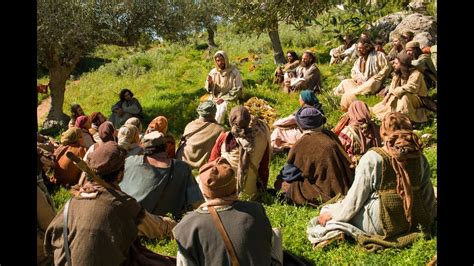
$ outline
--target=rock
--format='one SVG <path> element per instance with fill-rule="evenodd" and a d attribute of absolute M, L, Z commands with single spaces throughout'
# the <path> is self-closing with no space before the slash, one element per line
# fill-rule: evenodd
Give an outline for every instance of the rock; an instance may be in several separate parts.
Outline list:
<path fill-rule="evenodd" d="M 419 13 L 412 13 L 414 14 L 407 15 L 396 27 L 390 34 L 390 39 L 395 34 L 401 34 L 406 31 L 411 31 L 415 34 L 415 38 L 419 33 L 427 32 L 417 38 L 425 40 L 425 36 L 430 46 L 437 43 L 437 23 L 435 18 L 431 16 L 427 16 Z"/>
<path fill-rule="evenodd" d="M 385 43 L 389 42 L 389 36 L 392 31 L 397 27 L 404 18 L 408 15 L 407 12 L 397 12 L 383 17 L 377 20 L 374 24 L 374 26 L 369 29 L 372 33 L 374 33 Z"/>
<path fill-rule="evenodd" d="M 410 11 L 416 12 L 424 14 L 427 12 L 427 6 L 429 2 L 430 1 L 424 0 L 412 0 L 407 6 Z"/>
<path fill-rule="evenodd" d="M 420 44 L 420 48 L 422 49 L 428 46 L 431 46 L 435 44 L 434 40 L 433 40 L 431 35 L 427 32 L 422 32 L 417 34 L 416 34 L 413 39 L 413 40 L 418 42 Z"/>

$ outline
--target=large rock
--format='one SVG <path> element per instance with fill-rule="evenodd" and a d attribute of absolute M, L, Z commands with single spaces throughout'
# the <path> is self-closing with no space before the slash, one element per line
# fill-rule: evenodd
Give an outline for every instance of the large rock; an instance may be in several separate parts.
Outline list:
<path fill-rule="evenodd" d="M 431 46 L 435 44 L 436 43 L 432 36 L 427 32 L 423 32 L 416 34 L 413 39 L 413 40 L 418 42 L 420 44 L 420 48 L 422 49 L 427 46 Z"/>
<path fill-rule="evenodd" d="M 412 31 L 415 35 L 415 39 L 419 33 L 424 33 L 417 38 L 420 40 L 424 40 L 422 41 L 429 44 L 427 45 L 432 45 L 437 43 L 437 23 L 435 17 L 423 15 L 419 13 L 414 13 L 405 17 L 396 27 L 390 34 L 390 39 L 395 34 L 400 34 L 408 30 Z"/>
<path fill-rule="evenodd" d="M 408 14 L 405 12 L 397 12 L 383 17 L 377 20 L 374 24 L 374 26 L 369 29 L 371 33 L 373 33 L 385 43 L 389 42 L 389 36 L 391 32 L 395 29 Z"/>

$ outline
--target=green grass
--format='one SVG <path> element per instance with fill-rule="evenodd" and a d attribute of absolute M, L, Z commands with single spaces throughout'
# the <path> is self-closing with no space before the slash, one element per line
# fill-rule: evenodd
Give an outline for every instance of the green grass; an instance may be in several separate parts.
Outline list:
<path fill-rule="evenodd" d="M 188 45 L 163 43 L 154 45 L 147 50 L 137 48 L 131 49 L 109 46 L 102 46 L 89 57 L 100 58 L 106 63 L 91 71 L 80 73 L 76 81 L 68 81 L 65 96 L 64 110 L 68 112 L 70 104 L 78 102 L 82 107 L 87 115 L 97 110 L 109 116 L 111 112 L 110 108 L 118 99 L 118 92 L 125 87 L 131 89 L 144 108 L 145 116 L 145 127 L 150 120 L 159 115 L 168 117 L 170 131 L 178 141 L 186 124 L 197 117 L 195 110 L 201 96 L 206 93 L 203 88 L 206 75 L 213 66 L 211 58 L 216 50 L 198 50 L 199 44 L 206 43 L 205 36 L 191 40 Z M 436 253 L 436 238 L 429 240 L 419 240 L 410 248 L 398 250 L 390 249 L 377 253 L 367 253 L 351 241 L 336 245 L 332 245 L 323 250 L 313 250 L 306 236 L 306 227 L 309 220 L 318 214 L 319 209 L 281 205 L 274 196 L 266 195 L 264 204 L 273 227 L 281 227 L 283 232 L 283 248 L 316 264 L 346 265 L 350 264 L 365 265 L 418 265 L 427 263 Z M 298 94 L 283 94 L 276 85 L 271 84 L 272 75 L 275 68 L 270 42 L 265 34 L 259 37 L 233 34 L 230 30 L 219 29 L 215 41 L 229 54 L 231 63 L 236 64 L 241 71 L 244 85 L 244 100 L 256 96 L 265 100 L 277 110 L 278 117 L 288 116 L 298 108 Z M 342 79 L 349 76 L 351 65 L 329 66 L 327 54 L 331 47 L 325 45 L 319 29 L 314 26 L 302 33 L 292 30 L 291 26 L 281 25 L 280 34 L 284 50 L 293 49 L 300 55 L 304 50 L 312 48 L 318 53 L 319 67 L 322 74 L 323 92 L 319 97 L 328 118 L 327 128 L 334 126 L 342 113 L 339 109 L 339 98 L 328 94 Z M 432 181 L 437 185 L 437 153 L 436 138 L 437 124 L 434 117 L 430 117 L 430 122 L 420 132 L 432 134 L 432 139 L 427 143 L 424 152 L 430 162 L 433 174 Z M 162 241 L 146 241 L 147 247 L 156 252 L 176 256 L 177 247 L 174 241 L 164 240 Z M 272 187 L 276 177 L 287 159 L 285 154 L 272 155 L 268 186 Z M 61 208 L 70 195 L 66 189 L 62 188 L 52 193 L 57 209 Z M 370 107 L 381 100 L 373 96 L 361 97 Z M 44 83 L 48 80 L 43 78 L 37 81 Z"/>

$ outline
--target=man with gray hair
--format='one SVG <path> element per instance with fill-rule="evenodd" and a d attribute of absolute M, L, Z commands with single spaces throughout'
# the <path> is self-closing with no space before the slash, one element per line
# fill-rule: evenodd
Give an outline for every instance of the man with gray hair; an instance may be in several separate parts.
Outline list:
<path fill-rule="evenodd" d="M 169 158 L 166 151 L 166 139 L 162 132 L 153 131 L 143 136 L 142 145 L 144 149 L 144 155 L 136 155 L 128 157 L 125 161 L 125 168 L 123 180 L 119 184 L 123 192 L 133 197 L 149 212 L 158 215 L 163 215 L 170 213 L 176 218 L 180 218 L 185 212 L 198 206 L 204 201 L 196 181 L 192 174 L 190 166 L 185 162 Z"/>
<path fill-rule="evenodd" d="M 216 122 L 215 115 L 217 109 L 215 103 L 211 99 L 203 102 L 198 106 L 197 111 L 200 117 L 187 124 L 177 150 L 176 155 L 176 159 L 187 162 L 192 168 L 197 169 L 207 162 L 209 158 L 212 149 L 216 140 L 221 133 L 226 130 Z"/>

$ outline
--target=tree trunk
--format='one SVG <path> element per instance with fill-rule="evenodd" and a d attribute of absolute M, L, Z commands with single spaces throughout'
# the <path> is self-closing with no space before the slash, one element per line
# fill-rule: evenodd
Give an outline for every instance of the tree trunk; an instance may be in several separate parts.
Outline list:
<path fill-rule="evenodd" d="M 213 29 L 211 28 L 213 27 L 207 27 L 206 30 L 207 28 L 208 38 L 208 45 L 211 47 L 217 47 L 216 42 L 215 44 L 214 37 L 215 33 Z"/>
<path fill-rule="evenodd" d="M 66 82 L 68 78 L 72 71 L 68 68 L 59 66 L 49 69 L 50 81 L 49 86 L 50 84 L 51 100 L 51 106 L 46 119 L 47 120 L 64 121 L 69 117 L 63 113 L 63 108 L 65 88 Z"/>
<path fill-rule="evenodd" d="M 273 30 L 269 30 L 268 34 L 271 40 L 273 50 L 274 62 L 276 64 L 285 64 L 286 62 L 281 44 L 279 36 L 278 27 L 278 26 Z"/>

